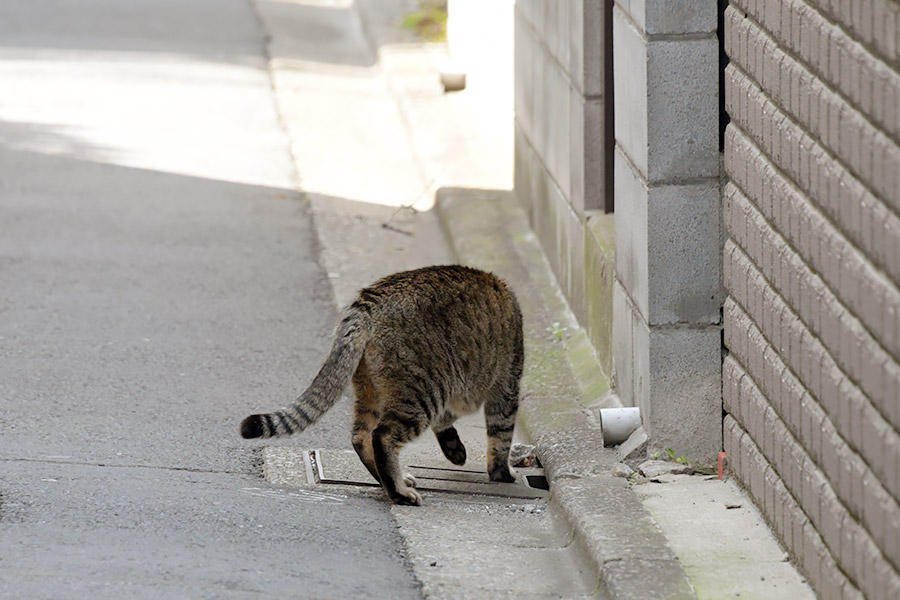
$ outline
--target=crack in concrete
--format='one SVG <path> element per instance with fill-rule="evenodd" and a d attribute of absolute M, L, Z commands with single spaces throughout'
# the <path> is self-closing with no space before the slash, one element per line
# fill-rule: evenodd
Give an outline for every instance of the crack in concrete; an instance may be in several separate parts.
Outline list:
<path fill-rule="evenodd" d="M 15 457 L 12 458 L 0 457 L 0 463 L 5 462 L 16 462 L 81 466 L 107 468 L 120 468 L 149 469 L 173 471 L 213 474 L 248 475 L 255 475 L 250 471 L 237 471 L 195 468 L 195 467 L 152 465 L 130 464 L 122 464 L 98 462 L 66 460 L 39 459 Z"/>

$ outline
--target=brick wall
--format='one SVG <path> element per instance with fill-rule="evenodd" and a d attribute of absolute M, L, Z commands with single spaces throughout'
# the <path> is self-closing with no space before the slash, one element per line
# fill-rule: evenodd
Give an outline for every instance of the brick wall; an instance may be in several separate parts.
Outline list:
<path fill-rule="evenodd" d="M 725 165 L 730 181 L 723 190 L 723 217 L 727 232 L 723 269 L 728 296 L 724 309 L 725 344 L 729 352 L 723 365 L 724 442 L 733 471 L 743 482 L 822 598 L 900 598 L 900 280 L 900 3 L 893 0 L 732 0 L 725 14 L 725 43 L 730 62 L 723 82 L 730 122 L 725 135 Z"/>

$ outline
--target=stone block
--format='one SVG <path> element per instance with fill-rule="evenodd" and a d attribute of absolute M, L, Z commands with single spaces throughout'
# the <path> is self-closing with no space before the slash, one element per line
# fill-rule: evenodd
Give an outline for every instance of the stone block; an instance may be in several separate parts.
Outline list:
<path fill-rule="evenodd" d="M 652 408 L 649 392 L 650 386 L 650 330 L 644 318 L 636 306 L 632 304 L 633 312 L 631 336 L 632 345 L 634 406 L 638 406 L 641 410 L 643 423 L 649 434 L 652 435 L 647 420 Z"/>
<path fill-rule="evenodd" d="M 613 190 L 606 187 L 606 169 L 600 167 L 607 164 L 610 159 L 607 155 L 609 151 L 607 144 L 607 130 L 613 126 L 612 122 L 607 122 L 605 103 L 611 100 L 604 98 L 593 98 L 585 101 L 583 117 L 584 159 L 585 163 L 583 187 L 584 189 L 583 210 L 601 210 L 607 205 L 607 197 L 613 194 Z"/>
<path fill-rule="evenodd" d="M 719 163 L 718 140 L 718 123 L 709 116 L 718 114 L 718 44 L 714 35 L 707 39 L 665 39 L 657 41 L 647 41 L 628 18 L 619 11 L 614 11 L 614 37 L 616 48 L 614 55 L 615 116 L 617 140 L 645 178 L 652 182 L 669 181 L 718 176 Z"/>
<path fill-rule="evenodd" d="M 539 5 L 538 0 L 515 0 L 515 10 L 517 18 L 520 18 L 530 26 L 528 27 L 535 28 L 536 14 Z"/>
<path fill-rule="evenodd" d="M 664 451 L 672 448 L 678 456 L 685 456 L 693 463 L 714 463 L 722 444 L 720 421 L 722 412 L 721 387 L 721 342 L 720 329 L 716 327 L 700 328 L 649 328 L 642 322 L 634 324 L 635 356 L 645 352 L 648 360 L 646 366 L 635 361 L 635 377 L 639 382 L 645 379 L 644 390 L 636 386 L 636 393 L 646 393 L 646 399 L 641 406 L 644 424 L 650 436 L 652 448 Z M 646 350 L 640 347 L 644 339 L 647 344 Z"/>
<path fill-rule="evenodd" d="M 560 29 L 560 39 L 567 43 L 569 47 L 560 49 L 560 61 L 564 64 L 574 86 L 582 96 L 591 97 L 603 94 L 605 83 L 604 51 L 605 47 L 607 10 L 604 3 L 593 0 L 567 0 L 548 4 L 560 4 L 557 25 Z"/>
<path fill-rule="evenodd" d="M 882 465 L 883 474 L 881 479 L 886 488 L 889 490 L 895 499 L 900 500 L 900 435 L 895 431 L 888 433 L 885 440 L 884 455 L 884 461 Z"/>
<path fill-rule="evenodd" d="M 766 405 L 763 415 L 762 444 L 762 450 L 768 461 L 773 464 L 777 461 L 775 459 L 776 453 L 776 439 L 775 437 L 777 429 L 781 422 L 774 409 L 770 406 Z"/>
<path fill-rule="evenodd" d="M 606 203 L 606 194 L 613 191 L 605 189 L 606 142 L 605 144 L 606 129 L 604 100 L 600 98 L 592 98 L 586 99 L 573 88 L 569 88 L 569 135 L 565 136 L 569 144 L 569 159 L 570 166 L 567 171 L 561 171 L 559 177 L 566 177 L 568 173 L 570 203 L 581 216 L 587 210 L 602 209 Z"/>
<path fill-rule="evenodd" d="M 638 406 L 637 399 L 635 392 L 634 367 L 635 360 L 634 351 L 633 333 L 635 316 L 633 307 L 627 292 L 618 280 L 613 283 L 612 299 L 613 305 L 612 340 L 613 368 L 617 391 L 624 406 Z"/>
<path fill-rule="evenodd" d="M 567 204 L 565 198 L 546 169 L 543 172 L 545 176 L 542 182 L 543 191 L 538 197 L 544 204 L 536 204 L 534 218 L 532 226 L 544 249 L 552 270 L 558 275 L 567 259 L 567 253 L 562 252 L 561 235 L 566 233 L 566 221 L 560 221 L 560 216 Z"/>
<path fill-rule="evenodd" d="M 616 150 L 616 229 L 618 236 L 616 251 L 616 268 L 618 277 L 650 325 L 665 324 L 711 324 L 719 321 L 723 296 L 721 266 L 721 221 L 718 181 L 710 181 L 687 185 L 667 185 L 647 187 L 625 156 Z"/>
<path fill-rule="evenodd" d="M 887 558 L 895 563 L 900 562 L 900 544 L 895 529 L 896 524 L 900 515 L 900 508 L 897 503 L 887 492 L 872 472 L 867 470 L 863 480 L 864 502 L 863 518 L 865 526 L 874 541 L 881 551 Z"/>
<path fill-rule="evenodd" d="M 613 34 L 615 49 L 613 55 L 613 72 L 615 95 L 615 127 L 617 142 L 634 163 L 640 173 L 646 177 L 648 170 L 648 73 L 647 64 L 648 58 L 646 41 L 617 2 L 613 12 Z"/>
<path fill-rule="evenodd" d="M 790 458 L 790 453 L 785 451 L 790 435 L 783 421 L 779 418 L 776 418 L 772 438 L 773 445 L 772 462 L 780 478 L 784 478 L 785 474 L 789 472 L 788 465 Z"/>
<path fill-rule="evenodd" d="M 741 471 L 740 466 L 740 437 L 745 434 L 739 425 L 731 415 L 726 415 L 723 424 L 723 447 L 726 453 L 726 463 L 728 468 L 731 472 L 739 475 Z"/>
<path fill-rule="evenodd" d="M 621 444 L 616 450 L 616 456 L 619 461 L 627 464 L 633 469 L 636 465 L 645 461 L 647 456 L 647 449 L 649 441 L 649 437 L 643 427 L 641 426 L 631 434 L 627 440 Z"/>
<path fill-rule="evenodd" d="M 867 538 L 862 528 L 857 521 L 849 517 L 845 508 L 842 508 L 845 514 L 842 520 L 842 524 L 840 552 L 838 560 L 842 567 L 849 577 L 858 580 L 862 575 L 862 557 L 863 549 L 867 542 L 872 543 Z"/>
<path fill-rule="evenodd" d="M 533 119 L 532 129 L 528 132 L 529 138 L 538 155 L 542 155 L 548 145 L 549 133 L 548 129 L 550 120 L 548 116 L 551 109 L 547 104 L 549 94 L 548 89 L 548 71 L 551 67 L 549 59 L 538 41 L 532 56 L 533 61 L 530 66 L 530 85 L 531 108 Z M 546 160 L 544 156 L 541 156 L 542 160 Z"/>
<path fill-rule="evenodd" d="M 586 57 L 587 47 L 594 39 L 601 40 L 602 29 L 598 29 L 595 23 L 590 22 L 594 12 L 601 10 L 600 3 L 589 0 L 574 0 L 566 2 L 569 28 L 564 37 L 568 43 L 568 61 L 566 65 L 574 87 L 582 96 L 599 93 L 599 88 L 588 91 L 585 80 L 587 73 L 584 65 L 591 65 L 591 72 L 598 70 L 598 65 L 602 64 L 602 55 L 592 55 Z M 597 42 L 602 46 L 602 40 Z"/>
<path fill-rule="evenodd" d="M 827 551 L 821 538 L 813 523 L 808 522 L 804 525 L 803 532 L 803 551 L 802 568 L 811 586 L 816 590 L 821 583 L 823 570 L 827 565 L 823 564 L 823 557 L 827 555 Z"/>
<path fill-rule="evenodd" d="M 571 129 L 570 120 L 570 88 L 565 75 L 560 71 L 558 63 L 548 60 L 545 65 L 544 110 L 538 118 L 547 120 L 541 123 L 543 146 L 537 146 L 538 152 L 565 197 L 570 199 L 570 152 L 569 133 Z"/>
<path fill-rule="evenodd" d="M 811 460 L 807 458 L 804 463 L 801 485 L 802 508 L 816 527 L 821 527 L 820 502 L 826 488 L 829 487 L 822 473 Z"/>
<path fill-rule="evenodd" d="M 739 404 L 739 391 L 742 380 L 745 374 L 738 364 L 733 356 L 727 356 L 723 363 L 723 406 L 726 411 L 733 414 L 738 419 L 742 418 L 740 413 Z"/>
<path fill-rule="evenodd" d="M 650 189 L 647 208 L 648 232 L 648 320 L 651 325 L 680 323 L 705 325 L 719 322 L 723 295 L 721 279 L 721 223 L 718 181 L 709 181 L 697 184 L 657 186 Z"/>
<path fill-rule="evenodd" d="M 612 293 L 615 276 L 614 223 L 614 214 L 596 214 L 589 217 L 585 228 L 584 283 L 585 304 L 586 318 L 584 325 L 595 350 L 602 369 L 609 376 L 612 372 L 612 343 L 613 309 Z"/>
<path fill-rule="evenodd" d="M 515 46 L 514 59 L 514 95 L 515 117 L 516 122 L 528 135 L 533 135 L 534 119 L 533 94 L 533 73 L 537 43 L 521 9 L 515 12 L 514 27 L 514 42 Z"/>
<path fill-rule="evenodd" d="M 568 44 L 565 48 L 565 52 L 561 52 L 561 48 L 565 39 L 560 34 L 559 21 L 560 13 L 567 3 L 565 0 L 562 2 L 540 2 L 540 10 L 538 18 L 540 23 L 539 28 L 544 45 L 547 49 L 552 57 L 560 64 L 565 66 L 567 62 L 566 57 L 568 50 Z"/>
<path fill-rule="evenodd" d="M 580 77 L 583 81 L 582 91 L 587 96 L 596 96 L 602 94 L 605 87 L 606 72 L 607 64 L 604 57 L 608 32 L 608 21 L 611 17 L 611 12 L 606 9 L 606 2 L 599 2 L 595 0 L 576 0 L 575 4 L 581 8 L 581 14 L 583 18 L 582 45 L 580 75 L 575 75 L 576 80 Z M 573 73 L 578 66 L 573 59 Z"/>
<path fill-rule="evenodd" d="M 647 127 L 649 135 L 644 151 L 648 154 L 648 177 L 650 181 L 672 181 L 702 177 L 718 177 L 719 161 L 718 141 L 719 131 L 717 119 L 713 116 L 718 114 L 718 46 L 715 36 L 708 39 L 692 39 L 688 41 L 655 41 L 648 44 L 647 78 L 649 85 L 647 89 Z"/>
<path fill-rule="evenodd" d="M 522 123 L 517 120 L 514 127 L 514 185 L 516 198 L 522 207 L 532 226 L 537 196 L 541 191 L 543 174 L 526 133 L 522 127 Z"/>
<path fill-rule="evenodd" d="M 823 472 L 834 487 L 839 480 L 841 467 L 840 462 L 847 451 L 846 444 L 829 421 L 824 428 L 822 439 L 822 461 L 821 465 Z"/>
<path fill-rule="evenodd" d="M 604 163 L 602 153 L 598 162 L 596 156 L 588 157 L 587 152 L 590 136 L 588 129 L 588 118 L 587 111 L 593 109 L 579 92 L 573 87 L 569 87 L 569 131 L 567 136 L 569 159 L 568 182 L 569 191 L 568 195 L 570 203 L 575 211 L 583 217 L 586 208 L 595 208 L 596 198 L 593 194 L 589 195 L 586 191 L 586 178 L 595 177 L 597 172 L 602 172 Z M 602 120 L 602 102 L 599 107 Z"/>
<path fill-rule="evenodd" d="M 808 527 L 809 521 L 798 504 L 792 507 L 791 514 L 792 531 L 791 540 L 791 545 L 790 549 L 800 565 L 805 565 L 804 542 L 804 530 Z"/>
<path fill-rule="evenodd" d="M 620 5 L 639 27 L 649 35 L 671 34 L 715 33 L 717 25 L 717 0 L 616 0 L 616 4 Z"/>
<path fill-rule="evenodd" d="M 631 162 L 617 145 L 615 153 L 615 203 L 616 209 L 614 213 L 616 237 L 615 263 L 617 279 L 625 289 L 645 319 L 649 312 L 648 307 L 649 292 L 648 283 L 648 242 L 647 214 L 648 189 Z"/>
<path fill-rule="evenodd" d="M 770 463 L 765 469 L 764 478 L 764 501 L 761 507 L 767 521 L 771 524 L 775 518 L 776 507 L 779 505 L 779 500 L 776 494 L 776 485 L 779 480 L 777 473 Z"/>
<path fill-rule="evenodd" d="M 896 571 L 880 552 L 874 542 L 867 538 L 863 546 L 863 555 L 858 559 L 861 563 L 861 575 L 860 586 L 867 598 L 894 598 L 892 591 L 897 589 L 896 584 L 898 577 Z"/>
<path fill-rule="evenodd" d="M 549 252 L 555 251 L 559 257 L 559 261 L 556 276 L 573 312 L 580 323 L 586 323 L 584 284 L 585 235 L 584 230 L 585 225 L 566 200 L 564 195 L 554 194 L 550 196 L 556 200 L 552 207 L 556 212 L 555 220 L 558 228 L 555 236 L 556 242 L 556 248 L 548 247 Z"/>

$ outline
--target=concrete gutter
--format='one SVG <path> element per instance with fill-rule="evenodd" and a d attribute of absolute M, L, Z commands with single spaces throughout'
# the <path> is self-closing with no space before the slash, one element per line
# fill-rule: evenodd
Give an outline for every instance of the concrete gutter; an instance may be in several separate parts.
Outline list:
<path fill-rule="evenodd" d="M 657 524 L 625 479 L 611 476 L 611 469 L 616 460 L 614 451 L 604 448 L 600 427 L 583 407 L 594 398 L 584 398 L 585 383 L 575 376 L 569 341 L 574 339 L 577 353 L 581 332 L 566 307 L 545 260 L 521 209 L 509 191 L 446 188 L 438 190 L 436 207 L 459 262 L 491 270 L 507 280 L 517 292 L 526 320 L 526 366 L 519 422 L 534 443 L 551 485 L 551 509 L 567 520 L 575 532 L 573 540 L 596 565 L 601 586 L 611 599 L 696 598 L 682 567 Z M 545 329 L 554 321 L 568 328 L 561 341 Z"/>

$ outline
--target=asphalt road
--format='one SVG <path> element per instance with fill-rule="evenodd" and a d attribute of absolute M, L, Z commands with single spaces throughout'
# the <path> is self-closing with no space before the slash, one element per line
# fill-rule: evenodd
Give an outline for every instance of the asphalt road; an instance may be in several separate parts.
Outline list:
<path fill-rule="evenodd" d="M 0 5 L 0 598 L 82 598 L 419 597 L 386 502 L 380 496 L 291 490 L 261 480 L 259 446 L 239 439 L 236 426 L 245 414 L 286 404 L 313 377 L 327 348 L 335 317 L 331 289 L 318 260 L 318 244 L 305 201 L 296 190 L 288 140 L 278 121 L 266 67 L 264 36 L 251 4 L 245 0 L 31 0 Z M 348 447 L 349 408 L 344 400 L 302 440 L 315 447 Z"/>

